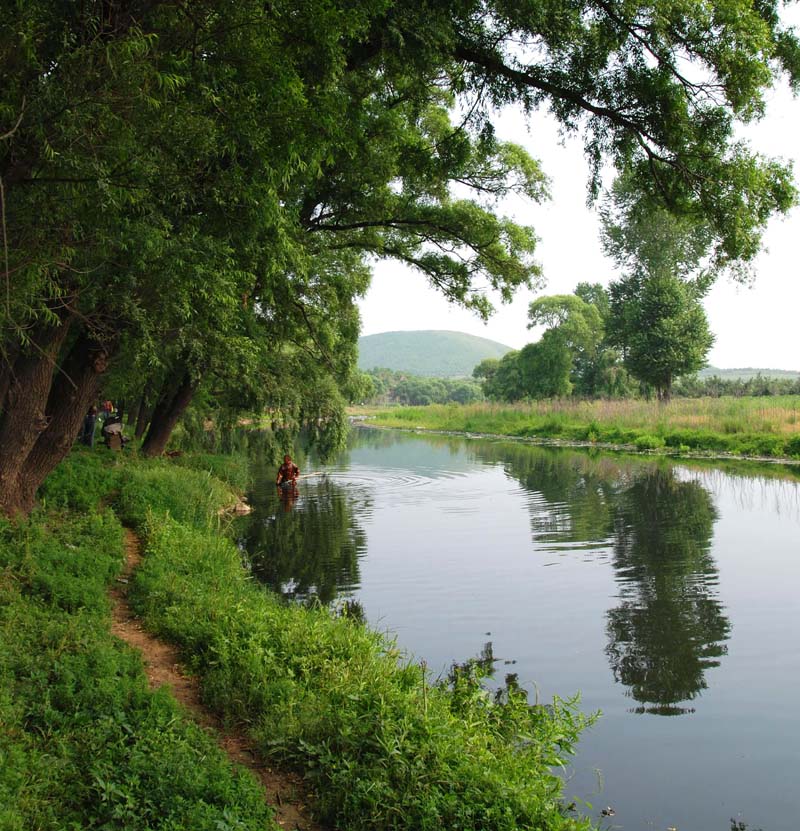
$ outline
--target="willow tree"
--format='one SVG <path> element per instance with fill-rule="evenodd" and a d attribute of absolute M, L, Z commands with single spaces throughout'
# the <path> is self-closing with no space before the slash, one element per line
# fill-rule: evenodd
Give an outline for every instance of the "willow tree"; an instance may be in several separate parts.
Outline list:
<path fill-rule="evenodd" d="M 3 233 L 0 398 L 0 511 L 28 511 L 38 484 L 70 447 L 86 407 L 99 391 L 105 371 L 122 354 L 155 378 L 196 387 L 238 355 L 254 378 L 274 358 L 274 389 L 298 349 L 324 367 L 334 353 L 352 354 L 352 315 L 338 327 L 335 310 L 350 308 L 362 282 L 364 257 L 397 257 L 419 269 L 451 299 L 487 315 L 491 306 L 478 285 L 493 286 L 507 300 L 518 286 L 536 284 L 532 231 L 496 216 L 494 201 L 512 188 L 543 197 L 543 174 L 521 149 L 496 141 L 490 120 L 496 106 L 548 107 L 566 130 L 582 130 L 596 175 L 605 159 L 627 173 L 637 189 L 676 214 L 705 218 L 719 262 L 753 259 L 768 215 L 787 208 L 794 197 L 788 170 L 733 142 L 733 124 L 761 114 L 764 91 L 784 68 L 796 82 L 798 42 L 782 28 L 775 3 L 738 1 L 684 9 L 663 2 L 627 4 L 588 2 L 546 8 L 536 3 L 431 2 L 424 5 L 371 0 L 346 5 L 220 0 L 182 4 L 148 0 L 70 4 L 33 0 L 4 7 L 0 25 L 0 172 Z M 312 283 L 338 283 L 342 294 L 332 308 L 305 296 Z M 346 371 L 346 361 L 331 369 L 329 389 Z"/>

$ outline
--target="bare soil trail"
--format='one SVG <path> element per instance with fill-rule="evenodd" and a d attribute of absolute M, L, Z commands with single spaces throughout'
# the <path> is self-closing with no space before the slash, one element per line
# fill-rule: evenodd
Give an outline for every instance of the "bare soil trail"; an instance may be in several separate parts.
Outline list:
<path fill-rule="evenodd" d="M 151 688 L 167 685 L 176 699 L 202 727 L 214 735 L 219 745 L 232 761 L 251 770 L 262 784 L 268 803 L 273 807 L 278 824 L 289 831 L 329 831 L 311 818 L 307 791 L 301 777 L 272 769 L 258 757 L 247 737 L 241 732 L 224 728 L 220 720 L 202 705 L 198 679 L 185 673 L 181 665 L 178 651 L 175 647 L 156 638 L 144 630 L 128 604 L 126 587 L 133 573 L 141 561 L 141 542 L 132 530 L 125 529 L 125 565 L 116 585 L 110 592 L 112 603 L 112 632 L 141 653 Z"/>

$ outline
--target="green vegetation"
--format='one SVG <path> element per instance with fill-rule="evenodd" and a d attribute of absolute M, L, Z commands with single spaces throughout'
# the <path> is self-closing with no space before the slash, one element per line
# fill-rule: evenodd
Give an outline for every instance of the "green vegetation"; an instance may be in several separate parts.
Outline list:
<path fill-rule="evenodd" d="M 579 283 L 573 294 L 543 297 L 531 303 L 529 309 L 529 328 L 540 326 L 546 327 L 539 341 L 527 344 L 519 352 L 509 352 L 499 360 L 487 358 L 475 367 L 472 375 L 481 381 L 484 394 L 492 400 L 512 402 L 527 398 L 537 399 L 568 395 L 622 397 L 633 393 L 635 387 L 621 363 L 621 355 L 608 341 L 606 330 L 610 306 L 608 294 L 600 284 Z"/>
<path fill-rule="evenodd" d="M 365 393 L 362 399 L 363 403 L 380 404 L 426 405 L 433 403 L 469 403 L 482 400 L 484 396 L 480 386 L 475 380 L 466 378 L 438 378 L 422 377 L 384 369 L 365 372 Z"/>
<path fill-rule="evenodd" d="M 480 661 L 455 668 L 447 681 L 435 682 L 384 636 L 324 607 L 290 606 L 252 581 L 233 542 L 219 531 L 218 511 L 232 499 L 230 488 L 207 472 L 208 466 L 228 467 L 207 458 L 146 462 L 78 453 L 67 458 L 49 484 L 47 500 L 60 511 L 39 509 L 24 523 L 0 525 L 0 653 L 2 733 L 0 779 L 3 828 L 32 828 L 267 828 L 269 815 L 250 776 L 233 773 L 201 730 L 184 721 L 166 693 L 149 694 L 139 658 L 108 635 L 107 588 L 121 563 L 122 529 L 111 508 L 86 513 L 87 500 L 111 497 L 114 510 L 145 539 L 145 558 L 130 584 L 131 601 L 148 628 L 177 644 L 190 668 L 200 677 L 204 701 L 230 723 L 244 724 L 263 757 L 302 772 L 317 794 L 323 819 L 351 829 L 587 829 L 589 822 L 567 816 L 559 801 L 562 780 L 555 774 L 588 721 L 570 700 L 530 707 L 523 691 L 513 686 L 493 696 L 482 689 Z"/>
<path fill-rule="evenodd" d="M 140 657 L 109 634 L 108 588 L 122 562 L 122 528 L 110 509 L 86 513 L 86 499 L 104 492 L 115 477 L 112 469 L 95 481 L 87 479 L 80 494 L 71 484 L 98 466 L 78 457 L 59 470 L 58 481 L 66 486 L 63 492 L 51 481 L 48 503 L 73 504 L 80 514 L 37 510 L 27 522 L 16 525 L 0 522 L 0 827 L 9 831 L 61 831 L 66 828 L 131 830 L 140 829 L 238 829 L 254 831 L 276 828 L 261 791 L 250 775 L 235 771 L 205 731 L 188 721 L 166 691 L 150 693 Z"/>
<path fill-rule="evenodd" d="M 444 378 L 469 377 L 477 363 L 488 358 L 500 358 L 511 349 L 495 341 L 459 332 L 435 331 L 425 331 L 389 332 L 360 337 L 358 343 L 358 367 L 365 371 L 385 368 L 393 371 L 415 376 Z"/>
<path fill-rule="evenodd" d="M 620 398 L 655 392 L 660 399 L 668 400 L 675 376 L 693 372 L 701 366 L 711 341 L 696 286 L 668 272 L 651 273 L 645 269 L 610 285 L 609 291 L 599 284 L 579 283 L 573 294 L 541 297 L 529 305 L 529 328 L 545 326 L 541 339 L 499 359 L 486 359 L 474 368 L 473 377 L 481 380 L 483 392 L 491 400 L 513 402 L 525 399 L 544 399 L 567 396 Z"/>
<path fill-rule="evenodd" d="M 800 379 L 800 371 L 794 370 L 784 370 L 768 368 L 734 368 L 722 369 L 712 366 L 708 366 L 698 372 L 698 377 L 702 380 L 711 377 L 716 377 L 724 381 L 734 381 L 738 380 L 747 381 L 759 378 L 772 380 L 793 381 Z"/>
<path fill-rule="evenodd" d="M 724 258 L 709 261 L 708 254 L 713 235 L 703 218 L 676 217 L 651 199 L 645 199 L 626 177 L 619 177 L 601 211 L 604 250 L 623 271 L 623 276 L 609 285 L 609 307 L 604 329 L 608 343 L 621 351 L 623 365 L 638 381 L 655 389 L 659 399 L 668 401 L 675 378 L 701 370 L 714 340 L 701 301 L 718 275 L 730 268 L 737 277 L 741 267 Z"/>
<path fill-rule="evenodd" d="M 667 404 L 638 400 L 607 401 L 561 400 L 512 405 L 484 404 L 397 408 L 374 413 L 375 423 L 383 426 L 427 429 L 634 446 L 641 450 L 663 449 L 672 452 L 703 451 L 751 456 L 800 458 L 800 396 L 765 398 L 676 399 Z"/>
<path fill-rule="evenodd" d="M 772 376 L 755 371 L 748 376 L 744 370 L 732 370 L 722 375 L 700 373 L 696 376 L 683 377 L 677 381 L 673 390 L 675 395 L 687 397 L 720 397 L 781 396 L 800 395 L 800 376 L 788 372 L 783 376 Z"/>

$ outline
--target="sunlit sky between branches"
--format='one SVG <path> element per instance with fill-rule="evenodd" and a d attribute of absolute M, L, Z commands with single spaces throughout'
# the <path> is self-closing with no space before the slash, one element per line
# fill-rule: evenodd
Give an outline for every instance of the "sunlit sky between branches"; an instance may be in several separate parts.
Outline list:
<path fill-rule="evenodd" d="M 499 211 L 533 227 L 539 239 L 535 257 L 542 267 L 546 284 L 540 292 L 520 291 L 509 305 L 496 304 L 496 312 L 485 325 L 476 315 L 448 303 L 419 273 L 398 263 L 383 261 L 376 264 L 371 288 L 360 303 L 363 336 L 388 331 L 440 329 L 466 332 L 518 348 L 539 338 L 541 330 L 527 330 L 529 304 L 537 295 L 570 293 L 582 281 L 606 283 L 621 276 L 602 251 L 597 214 L 586 206 L 588 171 L 579 137 L 560 139 L 555 121 L 545 113 L 534 114 L 527 124 L 522 114 L 510 109 L 501 113 L 495 121 L 499 138 L 522 144 L 539 161 L 550 180 L 551 198 L 540 205 L 520 198 L 505 201 Z M 797 270 L 800 258 L 800 206 L 786 216 L 773 218 L 764 237 L 764 250 L 755 264 L 755 280 L 751 286 L 743 286 L 726 279 L 716 282 L 703 303 L 716 339 L 708 358 L 710 365 L 721 368 L 755 367 L 800 370 L 800 283 Z M 785 84 L 769 93 L 765 119 L 740 131 L 757 152 L 793 162 L 795 179 L 800 188 L 800 99 L 794 99 Z"/>

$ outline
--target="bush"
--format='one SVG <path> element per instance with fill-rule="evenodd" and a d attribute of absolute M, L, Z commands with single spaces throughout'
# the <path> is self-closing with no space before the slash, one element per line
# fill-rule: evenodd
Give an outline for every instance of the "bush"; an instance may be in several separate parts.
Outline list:
<path fill-rule="evenodd" d="M 794 437 L 786 442 L 784 448 L 784 453 L 790 457 L 800 457 L 800 435 Z"/>
<path fill-rule="evenodd" d="M 665 439 L 659 436 L 645 434 L 637 437 L 634 441 L 634 446 L 639 450 L 651 450 L 663 448 L 665 445 Z"/>

